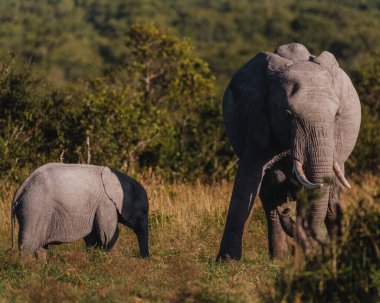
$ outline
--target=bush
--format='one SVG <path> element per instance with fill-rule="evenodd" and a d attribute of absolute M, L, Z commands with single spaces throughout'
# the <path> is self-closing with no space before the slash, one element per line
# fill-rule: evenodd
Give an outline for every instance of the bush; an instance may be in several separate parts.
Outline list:
<path fill-rule="evenodd" d="M 349 225 L 342 239 L 332 245 L 332 249 L 327 254 L 305 262 L 300 267 L 292 264 L 285 267 L 276 281 L 275 291 L 272 297 L 265 296 L 265 301 L 270 302 L 379 302 L 380 297 L 380 231 L 379 227 L 380 221 L 380 212 L 377 204 L 362 201 L 349 218 Z M 380 201 L 379 196 L 374 199 Z"/>
<path fill-rule="evenodd" d="M 134 171 L 152 167 L 155 171 L 168 179 L 181 179 L 190 180 L 224 176 L 224 168 L 231 159 L 224 134 L 220 102 L 215 99 L 215 79 L 206 62 L 195 55 L 193 48 L 188 40 L 181 40 L 174 35 L 149 23 L 132 25 L 126 33 L 126 59 L 123 65 L 117 66 L 108 71 L 107 75 L 92 82 L 85 98 L 85 109 L 82 124 L 91 138 L 94 163 L 106 163 L 126 171 Z"/>
<path fill-rule="evenodd" d="M 18 58 L 12 58 L 3 62 L 0 67 L 0 177 L 6 177 L 19 178 L 21 169 L 30 166 L 35 167 L 48 161 L 58 161 L 60 153 L 64 147 L 75 146 L 78 138 L 75 134 L 81 133 L 78 129 L 79 125 L 75 121 L 75 109 L 68 96 L 48 88 L 41 79 L 34 77 L 31 72 L 33 67 L 25 62 L 18 62 Z M 19 66 L 27 66 L 22 68 Z"/>
<path fill-rule="evenodd" d="M 64 93 L 49 87 L 39 78 L 33 77 L 32 68 L 17 68 L 16 59 L 4 62 L 0 76 L 0 117 L 1 137 L 0 142 L 1 174 L 17 176 L 19 167 L 35 167 L 49 161 L 59 161 L 61 152 L 64 152 L 65 162 L 83 163 L 88 162 L 101 165 L 109 165 L 131 174 L 151 167 L 159 175 L 168 179 L 194 180 L 199 179 L 208 180 L 226 177 L 225 167 L 233 160 L 232 151 L 228 144 L 224 133 L 220 102 L 215 97 L 215 79 L 206 62 L 194 54 L 194 50 L 189 41 L 179 39 L 173 34 L 149 23 L 130 26 L 125 37 L 125 63 L 112 67 L 105 71 L 104 76 L 89 81 L 87 86 L 72 92 L 68 90 Z"/>
<path fill-rule="evenodd" d="M 356 87 L 362 104 L 362 116 L 361 127 L 357 143 L 349 162 L 349 170 L 354 171 L 359 173 L 369 171 L 376 174 L 380 171 L 380 97 L 380 61 L 377 61 L 375 64 L 363 67 L 362 69 L 356 72 L 353 78 Z"/>

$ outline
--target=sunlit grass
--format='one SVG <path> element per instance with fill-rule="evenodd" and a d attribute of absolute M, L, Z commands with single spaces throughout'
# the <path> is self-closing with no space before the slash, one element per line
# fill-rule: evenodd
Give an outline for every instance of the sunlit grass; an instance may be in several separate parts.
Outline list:
<path fill-rule="evenodd" d="M 114 255 L 95 249 L 87 251 L 82 241 L 49 248 L 48 264 L 44 265 L 35 262 L 26 263 L 19 260 L 16 252 L 7 253 L 6 249 L 10 247 L 10 204 L 17 186 L 10 182 L 0 183 L 2 191 L 0 205 L 0 302 L 53 302 L 63 301 L 90 302 L 106 301 L 110 302 L 262 302 L 262 293 L 273 293 L 275 280 L 283 265 L 276 261 L 271 261 L 268 256 L 265 218 L 260 202 L 256 203 L 245 233 L 242 261 L 220 265 L 214 262 L 224 226 L 232 184 L 225 182 L 210 185 L 200 184 L 168 184 L 150 176 L 140 178 L 148 193 L 150 201 L 150 248 L 151 256 L 148 260 L 139 258 L 136 237 L 128 228 L 121 226 L 119 251 Z M 360 185 L 358 178 L 352 190 L 344 193 L 345 209 L 353 209 L 355 201 L 364 196 L 374 197 L 379 179 L 367 176 Z"/>
<path fill-rule="evenodd" d="M 258 290 L 270 285 L 270 281 L 275 277 L 279 267 L 277 263 L 269 261 L 267 252 L 265 219 L 260 203 L 256 204 L 251 220 L 246 231 L 244 246 L 244 256 L 242 262 L 223 265 L 215 264 L 215 258 L 223 230 L 232 184 L 227 182 L 210 185 L 197 184 L 167 184 L 153 178 L 141 180 L 147 190 L 150 202 L 150 247 L 151 257 L 145 260 L 138 257 L 138 249 L 136 237 L 128 228 L 121 226 L 119 252 L 115 255 L 96 250 L 86 251 L 82 242 L 60 245 L 49 248 L 48 264 L 44 266 L 37 263 L 25 263 L 20 261 L 15 252 L 9 254 L 4 251 L 10 246 L 10 205 L 14 192 L 18 187 L 14 184 L 1 184 L 5 190 L 0 203 L 1 215 L 0 234 L 0 300 L 6 301 L 90 301 L 147 302 L 253 302 L 258 301 Z"/>

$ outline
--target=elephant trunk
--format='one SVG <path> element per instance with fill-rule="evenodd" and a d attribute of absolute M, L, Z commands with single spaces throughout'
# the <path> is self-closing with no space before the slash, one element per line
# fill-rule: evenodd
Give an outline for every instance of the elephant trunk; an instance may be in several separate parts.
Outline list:
<path fill-rule="evenodd" d="M 296 225 L 292 218 L 291 217 L 291 210 L 290 208 L 286 208 L 282 211 L 278 210 L 280 222 L 283 229 L 287 235 L 294 238 L 296 233 Z"/>
<path fill-rule="evenodd" d="M 140 255 L 144 258 L 149 257 L 149 243 L 148 245 L 149 239 L 148 224 L 148 220 L 146 219 L 145 221 L 136 228 L 134 230 L 138 240 Z"/>
<path fill-rule="evenodd" d="M 295 159 L 294 164 L 294 169 L 297 180 L 304 177 L 311 186 L 303 186 L 309 189 L 317 189 L 318 191 L 307 192 L 308 196 L 304 199 L 300 198 L 297 206 L 298 212 L 297 216 L 301 217 L 301 221 L 307 224 L 305 231 L 313 237 L 318 242 L 323 245 L 327 244 L 329 240 L 327 231 L 324 223 L 327 213 L 330 185 L 331 180 L 334 175 L 334 159 L 335 145 L 333 127 L 326 127 L 320 122 L 309 127 L 308 132 L 308 139 L 305 144 L 301 145 L 296 143 L 295 146 L 297 148 L 301 147 L 302 149 L 295 150 L 294 155 Z M 301 177 L 297 176 L 297 172 Z"/>
<path fill-rule="evenodd" d="M 304 209 L 304 214 L 300 216 L 306 218 L 309 226 L 308 227 L 314 239 L 318 242 L 324 245 L 328 243 L 328 236 L 326 227 L 324 223 L 326 217 L 328 206 L 329 193 L 330 187 L 329 183 L 332 178 L 333 174 L 332 163 L 332 156 L 329 156 L 330 159 L 323 163 L 311 164 L 309 173 L 311 177 L 310 178 L 315 182 L 321 182 L 325 181 L 324 186 L 314 193 L 310 193 L 310 195 L 306 198 L 310 201 L 305 201 L 307 205 L 300 205 L 299 207 Z"/>

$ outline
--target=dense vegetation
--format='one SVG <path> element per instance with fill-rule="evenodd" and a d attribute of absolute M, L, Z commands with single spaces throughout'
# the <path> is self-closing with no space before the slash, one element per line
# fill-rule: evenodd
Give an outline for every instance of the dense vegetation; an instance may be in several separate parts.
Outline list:
<path fill-rule="evenodd" d="M 59 161 L 61 154 L 66 162 L 88 162 L 100 164 L 107 164 L 132 173 L 139 168 L 154 167 L 157 173 L 168 179 L 183 179 L 208 178 L 222 175 L 227 164 L 233 157 L 222 133 L 223 126 L 220 108 L 215 97 L 215 79 L 206 62 L 194 54 L 191 44 L 164 30 L 160 30 L 152 24 L 130 26 L 124 37 L 128 52 L 125 63 L 108 69 L 103 76 L 94 77 L 84 88 L 58 89 L 49 87 L 44 80 L 32 73 L 32 66 L 22 67 L 14 63 L 17 57 L 3 62 L 0 72 L 1 135 L 0 144 L 0 153 L 2 157 L 2 174 L 17 177 L 18 171 L 17 167 L 28 165 L 36 166 L 47 161 Z"/>
<path fill-rule="evenodd" d="M 0 3 L 0 302 L 98 301 L 104 299 L 111 302 L 267 302 L 361 302 L 377 302 L 379 297 L 379 191 L 380 148 L 380 0 L 261 0 L 195 0 L 191 1 L 115 0 L 5 0 Z M 345 194 L 346 222 L 344 235 L 324 257 L 304 262 L 296 257 L 296 264 L 285 265 L 268 259 L 265 218 L 261 207 L 256 203 L 252 220 L 246 231 L 243 262 L 218 265 L 214 261 L 225 219 L 232 183 L 224 180 L 234 175 L 237 161 L 225 135 L 221 109 L 221 97 L 228 80 L 236 69 L 257 52 L 263 50 L 273 51 L 280 44 L 300 41 L 315 55 L 325 49 L 333 53 L 354 82 L 363 105 L 361 130 L 357 145 L 347 164 L 354 190 Z M 50 161 L 110 165 L 135 176 L 146 186 L 151 201 L 150 222 L 152 258 L 140 261 L 132 232 L 121 230 L 121 253 L 115 256 L 97 250 L 86 251 L 81 243 L 52 247 L 47 265 L 21 263 L 15 254 L 6 252 L 10 241 L 10 202 L 18 185 L 33 168 Z M 197 180 L 211 182 L 180 183 Z"/>
<path fill-rule="evenodd" d="M 364 105 L 362 129 L 357 147 L 349 162 L 349 171 L 378 171 L 380 163 L 379 109 L 380 47 L 380 6 L 378 1 L 206 1 L 202 0 L 188 1 L 115 0 L 7 1 L 0 2 L 0 78 L 1 174 L 17 178 L 17 167 L 29 164 L 33 167 L 48 161 L 57 161 L 62 152 L 66 162 L 87 162 L 111 165 L 130 172 L 149 168 L 168 179 L 220 179 L 233 175 L 236 160 L 223 131 L 220 98 L 228 79 L 237 68 L 259 50 L 272 50 L 278 45 L 292 41 L 301 42 L 316 54 L 325 49 L 333 52 L 341 64 L 352 76 Z"/>
<path fill-rule="evenodd" d="M 124 63 L 126 57 L 125 32 L 129 23 L 153 21 L 158 25 L 174 29 L 179 36 L 191 38 L 195 45 L 200 56 L 210 63 L 211 69 L 217 75 L 221 90 L 235 69 L 259 50 L 272 50 L 279 45 L 292 41 L 304 43 L 314 54 L 327 49 L 336 55 L 345 69 L 353 70 L 362 67 L 364 63 L 372 63 L 375 56 L 380 50 L 380 14 L 379 1 L 309 1 L 284 0 L 257 1 L 207 0 L 183 1 L 170 0 L 164 1 L 142 0 L 77 0 L 19 1 L 5 0 L 0 5 L 0 18 L 2 25 L 0 31 L 0 55 L 15 52 L 36 62 L 41 68 L 41 73 L 47 73 L 49 80 L 56 84 L 62 85 L 75 82 L 79 79 L 87 79 L 101 73 L 105 66 Z"/>
<path fill-rule="evenodd" d="M 366 302 L 378 302 L 380 295 L 380 265 L 378 261 L 380 257 L 380 208 L 378 204 L 380 200 L 379 183 L 370 178 L 362 178 L 359 185 L 364 196 L 357 195 L 358 191 L 354 189 L 354 193 L 350 193 L 350 198 L 346 197 L 345 221 L 343 235 L 337 238 L 333 238 L 331 245 L 324 255 L 319 254 L 307 260 L 302 259 L 299 249 L 295 256 L 295 262 L 283 267 L 275 282 L 275 291 L 271 295 L 263 294 L 265 301 L 270 302 L 351 302 L 355 303 Z M 372 183 L 370 188 L 368 191 L 368 183 Z"/>

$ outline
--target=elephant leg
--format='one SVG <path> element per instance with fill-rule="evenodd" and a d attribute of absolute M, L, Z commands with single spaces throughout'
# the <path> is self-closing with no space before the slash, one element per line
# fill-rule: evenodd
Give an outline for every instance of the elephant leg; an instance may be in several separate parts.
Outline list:
<path fill-rule="evenodd" d="M 266 172 L 265 176 L 264 176 L 259 195 L 261 201 L 265 212 L 268 226 L 268 245 L 271 258 L 280 259 L 284 259 L 288 252 L 288 246 L 286 240 L 287 237 L 283 227 L 280 221 L 280 216 L 277 207 L 287 202 L 287 197 L 285 184 L 285 174 L 279 170 Z"/>
<path fill-rule="evenodd" d="M 225 227 L 217 259 L 217 261 L 221 261 L 231 259 L 240 260 L 242 252 L 242 239 L 244 227 L 250 213 L 260 185 L 263 173 L 263 168 L 265 161 L 256 159 L 252 153 L 247 153 L 249 158 L 244 160 L 243 158 L 239 165 L 235 181 L 229 208 Z M 261 157 L 262 160 L 265 157 Z"/>
<path fill-rule="evenodd" d="M 95 247 L 99 247 L 101 246 L 101 242 L 99 238 L 98 233 L 95 227 L 94 227 L 90 234 L 85 237 L 84 238 L 85 244 L 87 249 L 93 248 Z"/>
<path fill-rule="evenodd" d="M 116 225 L 116 228 L 112 230 L 111 229 L 107 230 L 101 230 L 100 235 L 102 246 L 103 249 L 115 252 L 116 251 L 118 247 L 118 243 L 119 231 L 118 227 Z"/>
<path fill-rule="evenodd" d="M 330 238 L 332 238 L 335 236 L 341 236 L 342 234 L 343 212 L 341 207 L 340 198 L 340 190 L 336 184 L 334 179 L 334 185 L 330 187 L 330 190 L 328 206 L 325 222 Z"/>
<path fill-rule="evenodd" d="M 35 252 L 35 255 L 38 261 L 40 261 L 42 263 L 46 263 L 47 261 L 47 250 L 48 246 L 46 245 L 43 247 L 38 248 Z"/>
<path fill-rule="evenodd" d="M 294 200 L 299 189 L 297 185 L 292 180 L 292 163 L 290 154 L 286 153 L 281 153 L 272 160 L 266 167 L 259 194 L 266 216 L 268 228 L 268 244 L 270 256 L 277 259 L 283 259 L 288 254 L 287 233 L 290 237 L 294 237 L 295 224 L 294 223 L 290 216 L 290 208 L 284 206 L 288 199 L 288 197 Z"/>
<path fill-rule="evenodd" d="M 97 236 L 97 240 L 99 243 L 101 248 L 107 250 L 115 250 L 117 246 L 117 242 L 119 234 L 118 225 L 118 214 L 116 209 L 114 205 L 107 201 L 108 202 L 101 203 L 95 214 L 94 226 L 96 231 Z"/>
<path fill-rule="evenodd" d="M 276 207 L 276 203 L 273 203 L 273 201 L 269 201 L 265 199 L 261 198 L 266 217 L 268 226 L 268 243 L 269 251 L 271 258 L 280 259 L 284 259 L 288 253 L 288 246 L 286 240 L 287 236 L 281 224 L 278 212 Z"/>
<path fill-rule="evenodd" d="M 22 210 L 18 216 L 18 220 L 20 225 L 18 236 L 19 254 L 22 259 L 32 259 L 38 256 L 37 250 L 39 253 L 43 248 L 46 242 L 46 236 L 49 224 L 51 220 L 51 216 L 32 209 L 28 209 L 26 210 Z"/>

